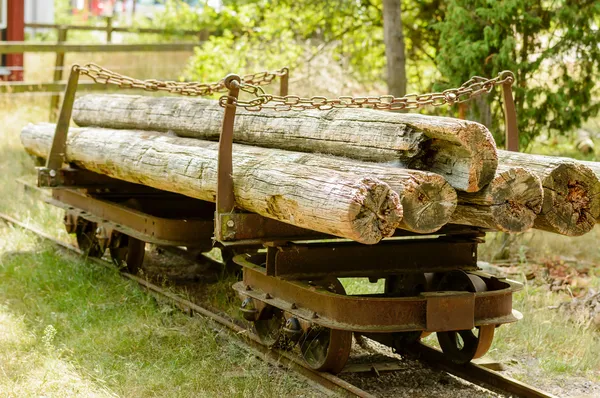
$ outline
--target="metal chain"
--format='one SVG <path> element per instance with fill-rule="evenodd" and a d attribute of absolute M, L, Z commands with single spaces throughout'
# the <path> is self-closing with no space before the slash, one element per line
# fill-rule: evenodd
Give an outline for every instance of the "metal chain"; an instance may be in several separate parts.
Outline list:
<path fill-rule="evenodd" d="M 514 74 L 510 71 L 504 71 L 499 73 L 497 77 L 489 79 L 477 76 L 472 77 L 458 88 L 453 88 L 438 92 L 423 94 L 409 94 L 402 97 L 395 97 L 391 95 L 355 97 L 349 96 L 341 96 L 337 98 L 328 98 L 321 96 L 316 96 L 305 98 L 293 95 L 279 96 L 266 93 L 262 88 L 242 81 L 240 85 L 240 89 L 254 96 L 250 101 L 244 101 L 226 96 L 220 98 L 220 106 L 225 106 L 228 99 L 236 106 L 244 108 L 249 111 L 260 111 L 264 109 L 271 109 L 276 111 L 305 110 L 311 109 L 326 110 L 337 108 L 370 108 L 382 110 L 391 110 L 414 109 L 430 106 L 439 106 L 465 102 L 470 100 L 474 97 L 491 92 L 495 86 L 506 84 L 512 85 L 515 81 Z"/>
<path fill-rule="evenodd" d="M 145 80 L 141 80 L 129 77 L 112 71 L 95 64 L 91 63 L 84 66 L 74 66 L 74 68 L 79 74 L 88 76 L 95 82 L 101 84 L 112 84 L 122 88 L 129 88 L 142 89 L 148 91 L 161 91 L 188 96 L 207 96 L 217 93 L 227 91 L 223 79 L 217 82 L 211 83 L 186 82 L 168 81 L 161 81 L 153 79 Z M 242 83 L 256 87 L 269 84 L 277 77 L 285 75 L 289 72 L 287 68 L 283 68 L 279 70 L 271 72 L 262 72 L 246 75 L 242 77 Z"/>
<path fill-rule="evenodd" d="M 487 79 L 476 75 L 457 88 L 453 88 L 438 92 L 423 94 L 409 94 L 402 97 L 395 97 L 391 95 L 354 97 L 350 96 L 340 96 L 336 98 L 329 98 L 321 96 L 303 97 L 293 95 L 279 96 L 266 93 L 261 86 L 270 84 L 275 78 L 289 74 L 287 67 L 276 71 L 258 73 L 246 75 L 241 78 L 239 89 L 255 97 L 247 101 L 224 96 L 219 99 L 220 106 L 225 107 L 229 99 L 232 104 L 250 111 L 260 111 L 264 109 L 271 109 L 277 111 L 304 110 L 312 109 L 325 110 L 336 108 L 371 108 L 385 110 L 417 109 L 427 106 L 439 106 L 465 102 L 477 96 L 490 92 L 496 86 L 506 84 L 512 85 L 515 81 L 514 74 L 510 71 L 500 72 L 496 78 Z M 91 63 L 84 66 L 74 66 L 74 70 L 89 77 L 97 83 L 104 84 L 114 84 L 121 88 L 134 88 L 149 91 L 162 91 L 189 96 L 208 96 L 216 93 L 228 91 L 223 80 L 213 83 L 162 81 L 153 79 L 141 80 L 122 75 L 95 64 Z"/>

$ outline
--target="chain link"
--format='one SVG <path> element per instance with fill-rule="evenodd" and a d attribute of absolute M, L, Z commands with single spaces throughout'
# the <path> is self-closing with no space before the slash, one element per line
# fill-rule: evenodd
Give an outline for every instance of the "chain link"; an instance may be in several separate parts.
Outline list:
<path fill-rule="evenodd" d="M 74 65 L 74 70 L 81 74 L 89 77 L 95 82 L 101 84 L 110 84 L 118 86 L 120 88 L 129 88 L 142 89 L 148 91 L 161 91 L 188 96 L 209 96 L 213 94 L 227 91 L 223 79 L 217 82 L 211 83 L 186 82 L 168 81 L 161 81 L 153 79 L 141 80 L 122 75 L 92 63 L 82 66 Z M 270 72 L 263 72 L 242 76 L 242 83 L 257 87 L 269 84 L 277 77 L 285 75 L 289 72 L 287 68 L 282 68 L 281 70 Z"/>
<path fill-rule="evenodd" d="M 393 110 L 414 109 L 430 106 L 434 107 L 465 102 L 470 100 L 474 97 L 491 92 L 496 86 L 506 84 L 512 85 L 515 81 L 514 74 L 510 71 L 500 72 L 496 78 L 487 79 L 476 75 L 457 88 L 453 88 L 438 92 L 423 94 L 409 94 L 402 97 L 395 97 L 391 95 L 354 97 L 350 96 L 340 96 L 336 98 L 329 98 L 321 96 L 303 97 L 292 95 L 281 96 L 266 93 L 261 86 L 268 85 L 277 77 L 285 76 L 290 72 L 286 67 L 276 71 L 255 73 L 243 76 L 239 85 L 239 89 L 255 97 L 249 100 L 243 100 L 223 95 L 219 100 L 220 106 L 225 107 L 229 99 L 236 107 L 241 107 L 249 111 L 260 111 L 264 109 L 269 109 L 277 111 L 306 110 L 310 109 L 327 110 L 335 108 L 370 108 L 382 110 Z M 84 66 L 74 66 L 74 70 L 89 77 L 97 83 L 104 84 L 114 84 L 121 88 L 134 88 L 149 91 L 162 91 L 189 96 L 208 96 L 213 94 L 227 91 L 224 79 L 214 83 L 163 81 L 153 79 L 145 80 L 140 80 L 125 76 L 92 63 Z"/>
<path fill-rule="evenodd" d="M 423 94 L 409 94 L 402 97 L 395 97 L 391 95 L 357 97 L 347 96 L 341 96 L 337 98 L 328 98 L 321 96 L 315 96 L 306 98 L 293 95 L 279 96 L 266 93 L 261 87 L 252 85 L 242 81 L 240 89 L 256 97 L 248 101 L 244 101 L 226 96 L 220 98 L 220 106 L 225 106 L 228 99 L 234 104 L 249 111 L 260 111 L 264 109 L 269 109 L 277 111 L 304 110 L 312 109 L 325 110 L 336 108 L 370 108 L 382 110 L 397 110 L 422 108 L 428 106 L 435 106 L 450 105 L 468 101 L 475 97 L 492 91 L 496 86 L 506 84 L 512 85 L 515 80 L 512 71 L 504 71 L 499 73 L 496 78 L 487 79 L 476 75 L 457 88 L 453 88 L 438 92 Z"/>

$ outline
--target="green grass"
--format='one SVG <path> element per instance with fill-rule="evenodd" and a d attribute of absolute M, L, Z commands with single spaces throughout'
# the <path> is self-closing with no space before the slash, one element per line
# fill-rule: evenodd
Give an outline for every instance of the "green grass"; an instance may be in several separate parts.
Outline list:
<path fill-rule="evenodd" d="M 565 293 L 554 293 L 548 290 L 546 286 L 538 286 L 526 284 L 523 291 L 518 293 L 514 297 L 513 308 L 522 312 L 524 316 L 522 320 L 513 324 L 503 326 L 497 329 L 495 339 L 489 355 L 493 358 L 506 362 L 517 359 L 520 370 L 516 372 L 526 377 L 529 369 L 538 367 L 548 375 L 580 375 L 596 382 L 600 381 L 600 337 L 597 331 L 585 325 L 579 325 L 564 313 L 552 307 L 570 299 Z"/>
<path fill-rule="evenodd" d="M 293 375 L 275 369 L 239 348 L 222 335 L 215 332 L 206 320 L 189 318 L 167 306 L 157 304 L 155 300 L 130 282 L 125 281 L 115 272 L 64 254 L 42 244 L 32 235 L 6 225 L 0 221 L 0 396 L 14 397 L 39 396 L 122 396 L 133 397 L 162 396 L 280 396 L 285 394 L 311 396 L 315 394 Z M 18 177 L 33 177 L 34 163 L 24 152 L 18 139 L 20 130 L 27 122 L 48 121 L 48 97 L 0 97 L 0 211 L 10 214 L 64 240 L 72 240 L 62 226 L 62 212 L 28 193 L 14 180 Z M 231 290 L 229 279 L 214 287 L 212 305 L 231 304 L 231 295 L 218 293 Z"/>
<path fill-rule="evenodd" d="M 277 371 L 247 353 L 213 330 L 208 322 L 201 318 L 192 319 L 159 303 L 131 282 L 121 278 L 117 272 L 63 253 L 39 242 L 30 234 L 0 224 L 0 232 L 4 238 L 0 243 L 0 372 L 0 396 L 31 396 L 38 395 L 73 396 L 98 394 L 134 397 L 164 396 L 280 396 L 284 394 L 301 395 L 307 392 L 306 386 L 284 372 Z"/>

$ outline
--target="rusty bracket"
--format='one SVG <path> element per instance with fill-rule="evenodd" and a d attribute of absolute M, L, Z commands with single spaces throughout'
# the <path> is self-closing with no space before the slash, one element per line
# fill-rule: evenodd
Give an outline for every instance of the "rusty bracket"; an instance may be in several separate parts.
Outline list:
<path fill-rule="evenodd" d="M 232 172 L 233 172 L 232 161 L 233 132 L 236 110 L 236 103 L 239 95 L 241 79 L 239 75 L 231 74 L 225 77 L 224 84 L 229 90 L 226 103 L 219 142 L 218 163 L 218 183 L 216 201 L 216 210 L 218 214 L 232 212 L 235 206 Z"/>
<path fill-rule="evenodd" d="M 227 97 L 219 142 L 217 182 L 218 181 L 216 200 L 215 225 L 215 239 L 220 242 L 239 240 L 266 239 L 274 236 L 278 238 L 303 237 L 316 237 L 315 232 L 300 228 L 254 214 L 235 212 L 235 197 L 233 187 L 233 156 L 232 152 L 234 127 L 237 108 L 236 104 L 240 93 L 241 79 L 239 75 L 231 74 L 224 78 L 225 87 L 229 90 Z M 284 68 L 280 83 L 280 92 L 282 96 L 287 95 L 289 82 L 289 70 Z"/>
<path fill-rule="evenodd" d="M 519 151 L 519 136 L 516 111 L 512 90 L 512 85 L 514 81 L 514 77 L 502 84 L 502 90 L 504 107 L 505 121 L 506 135 L 505 139 L 506 143 L 506 150 L 517 152 Z"/>
<path fill-rule="evenodd" d="M 251 240 L 257 239 L 267 241 L 287 241 L 291 239 L 313 239 L 329 237 L 330 236 L 284 223 L 276 220 L 267 218 L 254 213 L 233 212 L 223 213 L 216 212 L 215 221 L 215 227 L 218 240 L 224 242 L 228 241 Z"/>
<path fill-rule="evenodd" d="M 282 69 L 282 74 L 280 77 L 280 96 L 286 96 L 288 95 L 289 83 L 289 69 L 286 67 Z"/>
<path fill-rule="evenodd" d="M 474 293 L 456 291 L 436 292 L 427 292 L 408 297 L 397 297 L 382 295 L 351 295 L 337 294 L 306 282 L 296 281 L 286 281 L 276 277 L 268 276 L 264 268 L 255 264 L 251 256 L 239 255 L 233 260 L 244 268 L 243 281 L 232 285 L 242 299 L 250 298 L 254 300 L 256 308 L 265 303 L 290 313 L 300 319 L 333 329 L 361 332 L 371 332 L 384 333 L 421 330 L 430 332 L 471 329 L 475 326 L 504 324 L 517 321 L 518 317 L 512 308 L 512 294 L 522 288 L 520 284 L 480 273 L 475 273 L 484 279 L 489 291 Z"/>
<path fill-rule="evenodd" d="M 42 168 L 38 168 L 38 187 L 65 188 L 99 188 L 106 189 L 118 187 L 134 187 L 138 185 L 112 178 L 105 175 L 96 173 L 83 169 L 76 169 L 67 167 L 58 169 Z"/>
<path fill-rule="evenodd" d="M 41 187 L 51 187 L 60 185 L 58 170 L 61 168 L 65 160 L 66 144 L 71 116 L 79 78 L 79 65 L 73 65 L 70 72 L 67 85 L 56 128 L 51 149 L 45 167 L 38 169 L 38 185 Z"/>

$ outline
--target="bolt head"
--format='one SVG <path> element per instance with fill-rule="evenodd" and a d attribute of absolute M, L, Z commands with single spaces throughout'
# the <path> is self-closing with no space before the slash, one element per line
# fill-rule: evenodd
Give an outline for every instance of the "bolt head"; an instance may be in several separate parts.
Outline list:
<path fill-rule="evenodd" d="M 50 178 L 51 177 L 56 177 L 57 173 L 56 174 L 56 170 L 53 170 L 53 169 L 49 171 Z"/>
<path fill-rule="evenodd" d="M 226 224 L 227 226 L 231 228 L 235 226 L 235 224 L 233 220 L 228 220 Z"/>
<path fill-rule="evenodd" d="M 253 302 L 251 298 L 248 298 L 244 299 L 241 305 L 242 308 L 247 308 L 253 304 Z"/>

